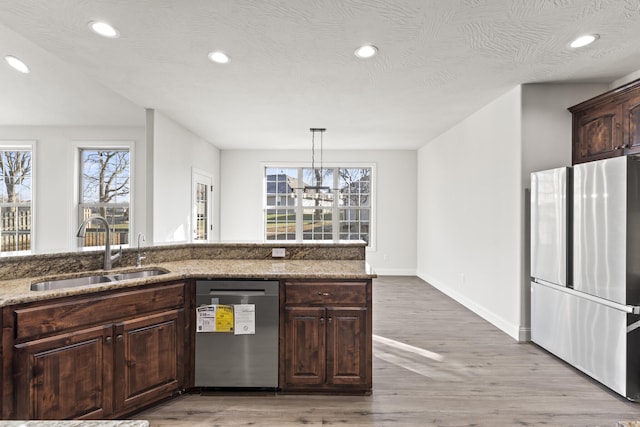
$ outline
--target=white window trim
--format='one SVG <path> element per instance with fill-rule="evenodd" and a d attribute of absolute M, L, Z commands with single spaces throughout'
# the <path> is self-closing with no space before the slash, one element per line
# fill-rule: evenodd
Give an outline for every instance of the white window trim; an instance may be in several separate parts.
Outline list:
<path fill-rule="evenodd" d="M 135 226 L 134 222 L 135 214 L 134 210 L 135 202 L 134 204 L 135 193 L 134 189 L 135 173 L 135 141 L 131 140 L 74 140 L 71 145 L 72 146 L 74 163 L 73 180 L 73 205 L 71 210 L 74 214 L 71 221 L 72 235 L 72 243 L 70 247 L 82 251 L 103 250 L 103 247 L 82 247 L 78 245 L 78 238 L 76 238 L 76 232 L 80 225 L 78 211 L 80 200 L 81 173 L 80 164 L 80 150 L 85 149 L 93 149 L 112 150 L 125 149 L 129 150 L 129 169 L 130 179 L 129 210 L 129 245 L 122 245 L 122 248 L 129 248 L 133 239 L 132 234 Z"/>
<path fill-rule="evenodd" d="M 214 194 L 214 176 L 206 170 L 193 167 L 191 169 L 191 197 L 190 216 L 188 224 L 190 232 L 189 240 L 191 243 L 204 244 L 213 242 L 213 216 L 214 208 L 213 204 Z M 208 213 L 207 214 L 209 219 L 208 223 L 209 229 L 207 233 L 207 240 L 194 240 L 193 228 L 195 228 L 193 211 L 195 203 L 195 188 L 197 180 L 197 174 L 210 180 L 209 199 Z"/>
<path fill-rule="evenodd" d="M 31 179 L 32 183 L 31 194 L 31 228 L 30 245 L 31 249 L 27 251 L 9 252 L 0 256 L 22 256 L 37 253 L 37 234 L 36 230 L 37 226 L 37 220 L 36 191 L 37 187 L 36 182 L 36 162 L 37 140 L 0 140 L 0 148 L 2 151 L 19 150 L 23 150 L 27 149 L 31 150 Z"/>
<path fill-rule="evenodd" d="M 377 252 L 377 199 L 376 195 L 377 179 L 377 163 L 343 162 L 323 163 L 323 168 L 371 168 L 371 175 L 370 226 L 369 245 L 366 247 L 368 252 Z M 261 234 L 263 242 L 272 243 L 303 242 L 303 240 L 288 241 L 270 240 L 266 241 L 266 222 L 264 216 L 264 211 L 266 204 L 266 195 L 265 168 L 280 168 L 284 169 L 301 168 L 311 168 L 310 164 L 306 162 L 260 162 L 261 196 Z M 302 212 L 302 208 L 299 203 L 295 208 L 298 215 Z M 339 209 L 335 206 L 334 209 Z"/>

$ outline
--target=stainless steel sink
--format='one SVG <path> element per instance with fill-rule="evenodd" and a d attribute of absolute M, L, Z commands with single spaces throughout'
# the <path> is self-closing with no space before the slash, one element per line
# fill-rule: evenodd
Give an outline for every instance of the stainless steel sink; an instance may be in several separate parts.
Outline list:
<path fill-rule="evenodd" d="M 142 270 L 130 272 L 120 273 L 106 276 L 113 281 L 119 281 L 131 279 L 134 279 L 150 277 L 158 275 L 166 274 L 167 272 L 163 270 L 154 269 L 150 270 Z"/>
<path fill-rule="evenodd" d="M 167 273 L 166 271 L 157 269 L 152 269 L 150 270 L 142 270 L 111 274 L 105 274 L 63 279 L 56 279 L 47 281 L 32 283 L 30 289 L 32 291 L 42 291 L 58 289 L 62 289 L 96 284 L 122 281 L 125 280 L 150 277 Z"/>

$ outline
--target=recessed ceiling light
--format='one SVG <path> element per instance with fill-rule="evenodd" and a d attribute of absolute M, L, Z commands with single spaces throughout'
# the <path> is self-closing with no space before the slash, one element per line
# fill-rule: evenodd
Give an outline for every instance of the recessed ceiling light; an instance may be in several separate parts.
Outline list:
<path fill-rule="evenodd" d="M 354 54 L 359 58 L 364 58 L 362 59 L 370 58 L 376 55 L 378 51 L 377 47 L 372 45 L 364 45 L 355 50 Z"/>
<path fill-rule="evenodd" d="M 114 27 L 107 23 L 102 21 L 91 21 L 88 25 L 92 31 L 101 36 L 111 38 L 115 38 L 119 37 L 119 32 Z"/>
<path fill-rule="evenodd" d="M 30 73 L 30 71 L 28 67 L 23 61 L 16 57 L 14 56 L 8 55 L 6 56 L 5 57 L 5 61 L 13 68 L 25 74 Z"/>
<path fill-rule="evenodd" d="M 220 51 L 209 52 L 208 56 L 211 61 L 221 64 L 225 64 L 230 62 L 230 58 L 224 53 Z"/>
<path fill-rule="evenodd" d="M 587 34 L 589 35 L 584 35 L 577 38 L 573 41 L 571 42 L 570 47 L 575 48 L 583 47 L 588 45 L 594 42 L 595 41 L 599 38 L 599 34 Z"/>

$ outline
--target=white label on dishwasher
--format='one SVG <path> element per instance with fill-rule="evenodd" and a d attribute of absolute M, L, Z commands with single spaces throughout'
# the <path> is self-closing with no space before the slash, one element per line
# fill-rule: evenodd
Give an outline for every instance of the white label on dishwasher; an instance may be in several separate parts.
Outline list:
<path fill-rule="evenodd" d="M 216 305 L 205 306 L 196 307 L 196 332 L 216 332 Z"/>
<path fill-rule="evenodd" d="M 234 322 L 235 320 L 234 329 L 234 334 L 237 335 L 251 334 L 255 334 L 255 304 L 238 304 L 234 306 Z"/>

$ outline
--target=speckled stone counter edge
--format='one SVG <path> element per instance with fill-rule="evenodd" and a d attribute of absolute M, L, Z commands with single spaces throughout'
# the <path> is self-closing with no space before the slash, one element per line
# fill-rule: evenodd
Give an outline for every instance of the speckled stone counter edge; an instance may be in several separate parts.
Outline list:
<path fill-rule="evenodd" d="M 145 248 L 146 257 L 142 269 L 162 269 L 166 274 L 125 280 L 102 282 L 97 284 L 40 291 L 30 291 L 31 284 L 44 281 L 106 274 L 102 268 L 102 252 L 37 255 L 20 258 L 5 258 L 0 261 L 5 277 L 0 276 L 0 307 L 77 295 L 190 279 L 329 280 L 365 280 L 377 277 L 364 259 L 366 245 L 362 242 L 358 244 L 318 244 L 286 245 L 286 256 L 282 258 L 271 258 L 272 245 L 242 244 L 181 245 Z M 126 259 L 117 264 L 109 274 L 137 271 L 134 255 L 129 264 Z"/>
<path fill-rule="evenodd" d="M 201 259 L 206 260 L 219 259 L 254 260 L 365 260 L 366 243 L 362 242 L 350 242 L 346 243 L 239 243 L 193 244 L 150 246 L 142 248 L 146 257 L 144 264 L 155 264 L 175 261 Z M 103 264 L 104 250 L 61 253 L 6 257 L 0 258 L 0 280 L 13 279 L 100 270 Z M 135 247 L 122 250 L 122 258 L 114 265 L 118 267 L 135 266 L 137 253 Z M 285 258 L 272 258 L 272 248 L 286 248 Z"/>
<path fill-rule="evenodd" d="M 55 420 L 29 421 L 6 421 L 0 420 L 0 427 L 149 427 L 149 422 L 145 420 L 108 420 L 100 421 L 94 420 L 80 421 L 59 421 Z"/>

